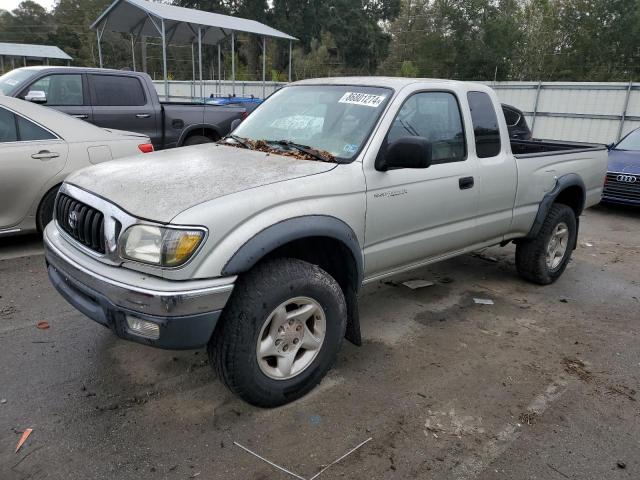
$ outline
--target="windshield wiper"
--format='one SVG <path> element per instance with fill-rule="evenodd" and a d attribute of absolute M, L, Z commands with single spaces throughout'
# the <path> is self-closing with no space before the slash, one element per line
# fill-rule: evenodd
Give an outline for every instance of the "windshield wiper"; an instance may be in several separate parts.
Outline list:
<path fill-rule="evenodd" d="M 225 139 L 230 138 L 237 142 L 239 144 L 246 149 L 252 149 L 252 148 L 249 143 L 247 143 L 246 139 L 233 134 L 228 134 L 228 135 L 223 138 Z"/>
<path fill-rule="evenodd" d="M 308 146 L 295 143 L 288 140 L 265 140 L 265 143 L 270 144 L 275 144 L 286 147 L 295 149 L 303 153 L 313 157 L 320 161 L 327 162 L 332 162 L 332 159 L 326 157 L 321 154 L 317 151 Z"/>

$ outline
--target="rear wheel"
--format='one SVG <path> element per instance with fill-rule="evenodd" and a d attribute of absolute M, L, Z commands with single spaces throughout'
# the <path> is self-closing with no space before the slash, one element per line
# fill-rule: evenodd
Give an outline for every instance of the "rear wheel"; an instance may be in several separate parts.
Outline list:
<path fill-rule="evenodd" d="M 58 186 L 46 193 L 41 202 L 38 208 L 36 216 L 36 225 L 38 232 L 42 233 L 47 224 L 51 222 L 53 218 L 53 214 L 55 199 L 60 187 Z"/>
<path fill-rule="evenodd" d="M 203 144 L 208 143 L 212 143 L 214 140 L 206 136 L 202 135 L 193 135 L 189 137 L 188 137 L 183 144 L 183 146 L 189 146 Z"/>
<path fill-rule="evenodd" d="M 310 391 L 323 377 L 333 364 L 345 334 L 346 322 L 346 304 L 342 291 L 336 281 L 325 271 L 314 265 L 300 260 L 283 258 L 272 260 L 259 265 L 238 280 L 231 299 L 225 309 L 219 325 L 208 346 L 209 357 L 224 383 L 236 394 L 253 405 L 264 407 L 274 407 L 293 401 Z"/>
<path fill-rule="evenodd" d="M 577 224 L 574 211 L 569 207 L 563 204 L 552 205 L 536 238 L 524 240 L 518 243 L 516 249 L 516 265 L 518 273 L 525 279 L 534 283 L 545 285 L 555 282 L 563 273 L 570 259 L 572 251 L 576 241 L 577 231 Z"/>

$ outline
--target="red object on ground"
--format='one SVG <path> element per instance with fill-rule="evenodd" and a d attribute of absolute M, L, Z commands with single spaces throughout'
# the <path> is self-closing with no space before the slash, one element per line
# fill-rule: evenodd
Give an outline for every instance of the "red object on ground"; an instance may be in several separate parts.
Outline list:
<path fill-rule="evenodd" d="M 42 321 L 37 323 L 37 328 L 40 329 L 46 329 L 50 328 L 50 327 L 49 323 L 45 321 Z"/>
<path fill-rule="evenodd" d="M 28 428 L 26 429 L 25 429 L 17 445 L 14 453 L 17 453 L 22 446 L 26 441 L 30 434 L 31 434 L 33 430 L 32 428 Z"/>

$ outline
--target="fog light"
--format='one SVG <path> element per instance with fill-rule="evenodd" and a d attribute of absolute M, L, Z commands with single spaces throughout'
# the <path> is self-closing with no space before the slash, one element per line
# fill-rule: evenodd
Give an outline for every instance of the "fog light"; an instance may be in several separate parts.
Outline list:
<path fill-rule="evenodd" d="M 155 340 L 159 339 L 160 334 L 160 330 L 157 324 L 134 317 L 130 316 L 126 317 L 128 328 L 131 333 L 146 338 Z"/>

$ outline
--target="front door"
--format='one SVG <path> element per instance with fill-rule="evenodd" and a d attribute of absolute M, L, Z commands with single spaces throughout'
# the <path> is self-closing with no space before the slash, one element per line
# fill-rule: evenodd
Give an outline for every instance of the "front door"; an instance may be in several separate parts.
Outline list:
<path fill-rule="evenodd" d="M 23 99 L 28 96 L 30 92 L 38 91 L 44 93 L 45 97 L 42 104 L 78 118 L 92 123 L 92 113 L 88 93 L 86 87 L 84 75 L 78 73 L 66 74 L 53 74 L 47 75 L 36 80 L 18 96 Z"/>
<path fill-rule="evenodd" d="M 35 202 L 40 200 L 40 195 L 48 180 L 64 168 L 68 152 L 68 146 L 64 140 L 58 138 L 51 132 L 29 120 L 5 108 L 0 107 L 0 228 L 8 228 L 18 224 L 24 219 Z"/>
<path fill-rule="evenodd" d="M 390 143 L 402 137 L 415 136 L 423 137 L 431 143 L 433 161 L 430 167 L 422 169 L 401 169 L 377 171 L 372 161 L 366 158 L 364 166 L 367 184 L 367 203 L 365 245 L 365 259 L 366 277 L 372 278 L 459 250 L 477 241 L 476 218 L 478 203 L 478 196 L 475 184 L 478 175 L 477 158 L 469 154 L 463 117 L 458 98 L 453 92 L 427 91 L 415 93 L 407 98 L 393 121 L 381 148 L 382 153 Z"/>

